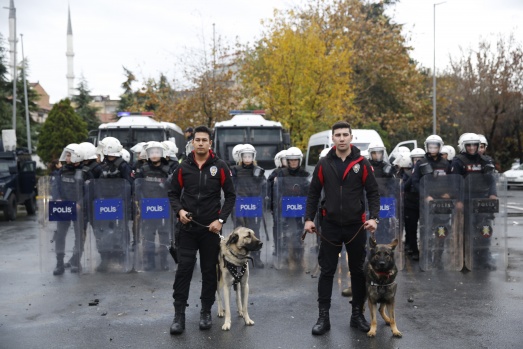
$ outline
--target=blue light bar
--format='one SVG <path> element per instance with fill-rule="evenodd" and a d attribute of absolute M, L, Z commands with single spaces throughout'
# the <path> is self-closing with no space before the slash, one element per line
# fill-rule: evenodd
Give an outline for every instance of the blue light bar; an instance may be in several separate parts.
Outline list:
<path fill-rule="evenodd" d="M 132 114 L 129 112 L 118 112 L 117 115 L 117 117 L 129 116 Z"/>

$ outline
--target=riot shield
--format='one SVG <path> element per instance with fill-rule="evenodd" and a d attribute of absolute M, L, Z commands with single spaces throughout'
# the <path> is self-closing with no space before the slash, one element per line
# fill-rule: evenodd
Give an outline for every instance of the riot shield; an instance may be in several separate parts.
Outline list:
<path fill-rule="evenodd" d="M 260 177 L 233 177 L 233 181 L 236 194 L 235 208 L 232 215 L 234 223 L 234 228 L 240 226 L 247 227 L 253 230 L 257 238 L 263 242 L 264 246 L 261 251 L 251 252 L 251 256 L 254 262 L 254 266 L 258 268 L 263 268 L 267 262 L 267 252 L 270 239 L 269 235 L 267 222 L 265 214 L 265 207 L 264 203 L 266 191 L 266 180 L 264 176 Z M 223 233 L 228 235 L 229 232 L 224 231 Z"/>
<path fill-rule="evenodd" d="M 305 239 L 301 240 L 304 230 L 304 221 L 309 183 L 309 179 L 305 177 L 297 177 L 287 176 L 285 177 L 277 177 L 274 182 L 273 192 L 274 207 L 277 231 L 276 234 L 274 264 L 275 268 L 280 269 L 293 268 L 302 268 L 309 271 L 314 269 L 317 264 L 318 246 L 317 236 L 310 234 L 306 234 Z"/>
<path fill-rule="evenodd" d="M 86 260 L 87 254 L 84 254 L 85 239 L 84 198 L 83 192 L 84 186 L 81 169 L 73 174 L 61 176 L 51 176 L 41 177 L 38 182 L 38 194 L 37 200 L 38 208 L 38 219 L 40 227 L 40 263 L 42 272 L 50 272 L 56 267 L 53 273 L 57 275 L 63 274 L 67 262 L 75 274 L 88 270 Z"/>
<path fill-rule="evenodd" d="M 420 259 L 419 264 L 422 271 L 436 270 L 451 270 L 460 271 L 463 267 L 463 246 L 461 230 L 461 222 L 463 194 L 463 178 L 458 175 L 434 176 L 425 174 L 420 181 Z"/>
<path fill-rule="evenodd" d="M 378 244 L 390 244 L 394 239 L 398 239 L 398 244 L 395 249 L 395 260 L 398 270 L 404 269 L 404 249 L 402 236 L 403 228 L 403 208 L 401 190 L 400 179 L 396 178 L 376 178 L 379 186 L 380 202 L 379 223 L 374 236 Z"/>
<path fill-rule="evenodd" d="M 131 188 L 130 184 L 127 180 L 119 178 L 102 178 L 89 181 L 86 189 L 89 197 L 88 201 L 90 206 L 89 211 L 89 220 L 92 227 L 93 236 L 92 241 L 95 241 L 97 254 L 93 251 L 91 261 L 97 265 L 94 270 L 97 272 L 125 272 L 131 269 L 131 261 L 130 250 L 131 242 L 130 238 L 131 202 Z"/>
<path fill-rule="evenodd" d="M 465 195 L 464 206 L 465 210 L 464 225 L 464 245 L 465 265 L 468 270 L 488 270 L 505 269 L 507 256 L 506 251 L 506 220 L 507 216 L 506 199 L 506 180 L 498 174 L 470 174 L 465 179 Z"/>
<path fill-rule="evenodd" d="M 134 253 L 133 258 L 133 264 L 134 270 L 141 271 L 167 270 L 174 269 L 174 262 L 170 256 L 168 250 L 173 239 L 173 217 L 168 196 L 168 189 L 165 184 L 165 179 L 155 178 L 139 178 L 134 180 L 134 224 L 132 244 Z"/>

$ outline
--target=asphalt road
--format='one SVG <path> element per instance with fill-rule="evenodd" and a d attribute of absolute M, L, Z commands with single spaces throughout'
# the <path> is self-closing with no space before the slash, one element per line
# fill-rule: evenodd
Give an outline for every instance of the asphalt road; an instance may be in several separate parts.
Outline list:
<path fill-rule="evenodd" d="M 56 278 L 47 268 L 40 272 L 38 225 L 36 218 L 20 212 L 17 222 L 0 222 L 0 348 L 280 348 L 521 348 L 523 341 L 522 321 L 523 303 L 523 190 L 511 190 L 508 196 L 508 269 L 504 270 L 474 272 L 420 271 L 416 262 L 407 260 L 405 269 L 399 273 L 396 313 L 398 327 L 404 338 L 393 338 L 389 328 L 379 318 L 377 338 L 372 339 L 349 327 L 349 299 L 341 297 L 340 291 L 348 285 L 347 266 L 341 263 L 334 285 L 330 332 L 320 337 L 311 336 L 311 329 L 317 318 L 317 281 L 307 269 L 277 270 L 270 267 L 251 270 L 249 312 L 256 325 L 252 327 L 245 326 L 240 318 L 233 316 L 231 332 L 221 331 L 222 320 L 216 317 L 216 304 L 213 308 L 213 328 L 207 332 L 198 330 L 200 278 L 199 270 L 195 270 L 187 312 L 187 325 L 185 333 L 179 336 L 170 336 L 169 329 L 173 315 L 171 292 L 174 272 L 84 274 L 80 276 L 68 273 Z M 88 305 L 96 299 L 100 300 L 97 306 Z"/>

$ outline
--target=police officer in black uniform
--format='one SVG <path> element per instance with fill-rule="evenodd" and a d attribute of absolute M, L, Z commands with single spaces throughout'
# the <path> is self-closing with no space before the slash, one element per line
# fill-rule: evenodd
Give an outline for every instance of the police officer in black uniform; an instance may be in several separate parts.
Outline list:
<path fill-rule="evenodd" d="M 142 233 L 144 240 L 144 257 L 145 264 L 144 269 L 148 271 L 156 269 L 155 256 L 155 237 L 157 230 L 160 244 L 159 250 L 160 260 L 160 269 L 166 272 L 169 268 L 167 258 L 168 252 L 167 247 L 169 243 L 169 232 L 167 228 L 163 226 L 161 220 L 149 219 L 151 220 L 144 220 L 142 226 Z M 135 179 L 144 178 L 146 182 L 154 183 L 155 185 L 162 186 L 167 190 L 167 181 L 171 174 L 169 164 L 164 155 L 166 151 L 165 146 L 159 142 L 152 141 L 147 143 L 144 147 L 147 157 L 147 162 L 138 169 L 135 175 Z"/>
<path fill-rule="evenodd" d="M 366 158 L 362 157 L 358 148 L 350 144 L 352 137 L 352 131 L 349 123 L 343 121 L 335 123 L 332 127 L 332 140 L 335 145 L 324 158 L 320 159 L 315 168 L 308 195 L 307 201 L 305 230 L 311 233 L 316 231 L 314 220 L 323 188 L 325 194 L 322 209 L 322 238 L 318 258 L 321 271 L 318 283 L 318 297 L 319 317 L 312 329 L 312 335 L 322 335 L 330 330 L 329 310 L 331 305 L 332 287 L 342 246 L 345 245 L 349 259 L 349 266 L 353 294 L 350 326 L 366 332 L 371 329 L 363 314 L 366 291 L 364 268 L 366 253 L 367 230 L 374 232 L 377 228 L 380 203 L 378 185 L 372 171 L 372 167 Z M 371 219 L 366 220 L 364 199 L 366 195 Z"/>
<path fill-rule="evenodd" d="M 112 179 L 123 178 L 129 182 L 132 187 L 133 181 L 132 174 L 132 170 L 130 166 L 122 157 L 121 151 L 123 148 L 119 140 L 113 137 L 106 137 L 99 144 L 104 158 L 101 164 L 101 168 L 102 172 L 99 178 Z M 123 266 L 125 258 L 125 250 L 129 234 L 127 224 L 123 225 L 122 230 L 110 235 L 111 237 L 107 236 L 107 231 L 95 229 L 94 231 L 97 242 L 97 247 L 101 257 L 101 263 L 95 270 L 99 272 L 106 272 L 110 261 L 113 260 Z M 117 197 L 123 193 L 114 192 L 112 193 L 103 193 L 106 195 Z"/>
<path fill-rule="evenodd" d="M 470 185 L 471 180 L 466 182 L 465 191 L 467 193 L 464 206 L 466 215 L 469 214 L 469 198 L 482 198 L 497 199 L 496 183 L 492 175 L 496 169 L 491 158 L 481 154 L 480 147 L 482 139 L 481 136 L 473 133 L 466 133 L 461 136 L 459 142 L 459 148 L 460 152 L 453 160 L 451 166 L 451 173 L 462 175 L 465 179 L 469 176 L 477 176 L 481 175 L 481 180 L 475 181 L 473 185 Z M 489 250 L 490 243 L 490 239 L 480 238 L 474 240 L 478 248 L 478 254 L 474 256 L 474 265 L 487 269 L 494 270 L 496 267 Z M 469 233 L 471 228 L 479 230 L 484 225 L 483 219 L 490 220 L 494 219 L 493 215 L 477 215 L 474 216 L 471 220 L 466 216 L 464 227 L 465 234 Z M 469 227 L 469 222 L 473 223 L 474 227 Z M 465 242 L 469 241 L 465 238 Z"/>
<path fill-rule="evenodd" d="M 274 185 L 274 180 L 285 167 L 287 167 L 287 161 L 285 158 L 286 150 L 282 150 L 275 155 L 274 160 L 276 168 L 273 171 L 268 177 L 267 182 L 267 197 L 269 200 L 269 208 L 273 216 L 273 234 L 274 248 L 273 255 L 276 255 L 278 247 L 277 244 L 278 243 L 277 238 L 278 216 L 274 209 L 274 199 L 273 195 Z"/>
<path fill-rule="evenodd" d="M 238 164 L 232 167 L 231 171 L 237 195 L 244 197 L 263 197 L 262 193 L 265 193 L 265 180 L 264 174 L 265 170 L 257 165 L 256 160 L 256 150 L 251 144 L 244 144 L 239 153 L 239 159 Z M 253 230 L 257 238 L 260 239 L 260 227 L 262 218 L 256 217 L 235 217 L 235 227 L 242 226 L 247 227 Z M 255 268 L 264 268 L 264 264 L 260 257 L 261 251 L 252 252 Z"/>
<path fill-rule="evenodd" d="M 447 188 L 441 188 L 435 190 L 439 196 L 437 197 L 420 197 L 420 186 L 421 178 L 426 175 L 437 176 L 442 176 L 450 174 L 450 163 L 442 156 L 441 151 L 444 144 L 440 136 L 436 135 L 432 135 L 426 138 L 424 145 L 426 153 L 424 158 L 416 162 L 413 171 L 411 179 L 412 183 L 412 187 L 409 191 L 418 194 L 420 202 L 423 200 L 429 200 L 449 197 Z M 434 256 L 434 263 L 437 268 L 441 268 L 441 258 L 443 251 L 443 240 L 436 240 L 436 243 L 442 244 L 436 250 L 437 252 Z M 414 244 L 414 241 L 409 241 L 409 243 Z M 439 223 L 446 223 L 444 220 Z M 436 220 L 441 218 L 433 218 Z"/>
<path fill-rule="evenodd" d="M 79 201 L 83 195 L 83 185 L 84 177 L 82 171 L 83 154 L 80 145 L 72 143 L 65 147 L 60 158 L 64 165 L 60 168 L 56 183 L 52 195 L 54 200 L 61 200 L 76 201 L 78 208 L 84 205 Z M 66 236 L 72 221 L 58 221 L 54 237 L 57 263 L 56 267 L 53 272 L 53 275 L 62 275 L 65 270 L 64 260 L 65 252 Z M 75 243 L 71 260 L 72 265 L 79 266 L 84 243 L 82 228 L 80 225 L 73 222 L 73 226 L 75 235 Z M 77 218 L 80 219 L 80 213 Z M 74 272 L 78 272 L 77 268 Z"/>
<path fill-rule="evenodd" d="M 199 326 L 202 331 L 212 327 L 211 308 L 214 303 L 217 286 L 217 276 L 216 267 L 219 253 L 220 233 L 223 225 L 234 208 L 236 196 L 229 168 L 225 162 L 217 157 L 211 150 L 212 142 L 210 129 L 205 126 L 200 126 L 195 129 L 193 144 L 194 149 L 180 165 L 174 174 L 169 195 L 172 209 L 182 224 L 179 234 L 178 255 L 179 262 L 173 286 L 173 293 L 175 313 L 174 319 L 170 329 L 170 334 L 181 334 L 185 328 L 185 311 L 189 294 L 190 284 L 198 250 L 200 257 L 200 267 L 202 275 L 201 303 L 200 322 Z M 221 202 L 221 194 L 223 190 L 225 200 L 222 207 Z"/>

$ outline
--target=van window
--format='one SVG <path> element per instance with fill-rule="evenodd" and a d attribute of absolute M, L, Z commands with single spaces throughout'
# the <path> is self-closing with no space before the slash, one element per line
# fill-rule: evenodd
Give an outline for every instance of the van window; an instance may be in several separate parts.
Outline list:
<path fill-rule="evenodd" d="M 350 143 L 353 145 L 357 147 L 360 151 L 364 151 L 368 150 L 368 148 L 370 144 L 371 143 Z"/>
<path fill-rule="evenodd" d="M 321 151 L 326 147 L 322 144 L 318 145 L 310 146 L 309 151 L 307 165 L 310 166 L 315 167 L 319 160 L 319 156 L 321 152 Z"/>

